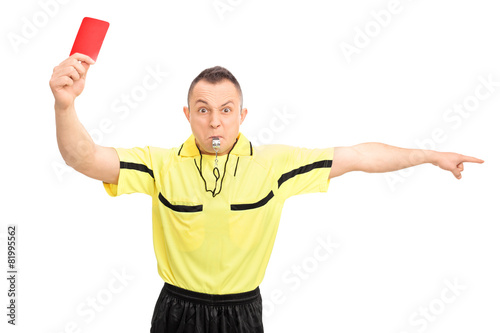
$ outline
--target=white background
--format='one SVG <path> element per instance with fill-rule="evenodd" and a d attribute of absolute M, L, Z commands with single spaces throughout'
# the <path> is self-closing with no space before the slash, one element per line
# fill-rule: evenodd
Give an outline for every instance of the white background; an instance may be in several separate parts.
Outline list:
<path fill-rule="evenodd" d="M 500 304 L 498 174 L 500 82 L 498 33 L 500 24 L 493 0 L 456 1 L 400 0 L 397 12 L 380 25 L 372 14 L 389 8 L 391 1 L 306 1 L 222 0 L 230 9 L 218 13 L 212 0 L 170 1 L 80 1 L 8 1 L 0 4 L 1 46 L 1 170 L 3 187 L 0 246 L 1 276 L 7 276 L 6 231 L 8 222 L 18 224 L 18 326 L 7 325 L 7 280 L 0 282 L 1 331 L 54 333 L 71 332 L 149 332 L 152 312 L 163 282 L 157 273 L 152 241 L 150 197 L 139 194 L 110 198 L 101 183 L 65 167 L 57 146 L 52 93 L 48 84 L 53 68 L 68 56 L 83 16 L 110 21 L 110 27 L 97 62 L 89 71 L 86 88 L 75 104 L 81 121 L 101 145 L 120 147 L 146 146 L 177 147 L 190 135 L 190 127 L 182 112 L 190 81 L 205 68 L 221 64 L 240 80 L 248 115 L 240 130 L 257 145 L 278 143 L 313 148 L 348 146 L 365 142 L 379 142 L 400 147 L 455 152 L 486 160 L 483 164 L 466 163 L 461 180 L 430 163 L 383 175 L 354 172 L 332 179 L 328 192 L 291 197 L 285 204 L 274 249 L 261 289 L 264 301 L 265 332 L 498 332 Z M 148 74 L 147 68 L 169 73 L 162 82 L 122 118 L 112 110 L 123 94 L 131 94 Z M 454 122 L 443 118 L 449 108 L 473 100 L 482 76 L 498 84 L 466 117 L 454 112 Z M 323 261 L 316 261 L 315 249 L 328 238 L 341 244 Z M 119 292 L 111 294 L 108 285 L 122 271 L 130 278 Z M 294 114 L 278 129 L 270 130 L 277 112 Z M 359 51 L 348 57 L 342 52 L 341 45 L 357 46 Z M 98 131 L 102 119 L 110 121 L 113 129 L 105 133 Z M 101 298 L 100 311 L 93 310 L 88 304 L 90 298 Z M 455 293 L 447 289 L 447 280 L 466 288 Z M 309 271 L 307 276 L 291 273 L 294 267 Z M 366 28 L 371 29 L 367 42 L 359 33 Z M 431 142 L 435 129 L 441 129 L 440 139 Z M 428 318 L 417 313 L 429 309 Z"/>

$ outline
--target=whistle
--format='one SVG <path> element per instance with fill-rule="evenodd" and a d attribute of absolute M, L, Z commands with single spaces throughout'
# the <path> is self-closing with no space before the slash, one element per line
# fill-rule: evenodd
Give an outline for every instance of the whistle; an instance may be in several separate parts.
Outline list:
<path fill-rule="evenodd" d="M 215 161 L 214 168 L 218 169 L 217 168 L 218 162 L 217 157 L 217 153 L 220 148 L 220 141 L 219 137 L 212 137 L 212 146 L 214 150 L 216 155 L 215 156 Z"/>
<path fill-rule="evenodd" d="M 213 137 L 212 140 L 212 146 L 216 153 L 220 148 L 220 141 L 219 137 Z"/>

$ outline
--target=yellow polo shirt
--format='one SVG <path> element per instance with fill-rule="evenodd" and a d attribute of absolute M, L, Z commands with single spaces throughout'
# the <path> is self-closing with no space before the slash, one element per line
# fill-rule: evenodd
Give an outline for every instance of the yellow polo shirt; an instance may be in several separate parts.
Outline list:
<path fill-rule="evenodd" d="M 250 141 L 240 132 L 230 153 L 217 158 L 220 175 L 214 194 L 205 189 L 215 190 L 214 164 L 215 156 L 203 154 L 200 168 L 200 151 L 196 145 L 193 134 L 179 147 L 167 149 L 147 146 L 143 148 L 115 148 L 121 161 L 118 185 L 103 183 L 108 195 L 115 196 L 139 192 L 150 195 L 152 199 L 153 240 L 159 275 L 165 282 L 186 289 L 208 294 L 223 294 L 238 293 L 252 290 L 261 284 L 273 247 L 284 202 L 288 198 L 294 195 L 318 192 L 327 192 L 330 180 L 329 176 L 335 148 L 311 149 L 276 144 L 253 147 Z"/>

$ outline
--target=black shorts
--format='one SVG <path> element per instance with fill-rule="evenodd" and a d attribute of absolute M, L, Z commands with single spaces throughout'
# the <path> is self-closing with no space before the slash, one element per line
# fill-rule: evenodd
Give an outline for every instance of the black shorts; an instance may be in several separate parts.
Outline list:
<path fill-rule="evenodd" d="M 215 295 L 195 292 L 165 283 L 162 289 L 155 306 L 151 323 L 150 333 L 257 333 L 264 332 L 262 318 L 262 300 L 259 287 L 251 291 L 235 294 Z"/>

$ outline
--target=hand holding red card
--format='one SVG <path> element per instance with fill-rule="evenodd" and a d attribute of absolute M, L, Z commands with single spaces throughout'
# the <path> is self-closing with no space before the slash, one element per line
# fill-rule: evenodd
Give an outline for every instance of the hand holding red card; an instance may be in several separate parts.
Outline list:
<path fill-rule="evenodd" d="M 70 56 L 75 53 L 79 53 L 87 55 L 96 61 L 104 39 L 106 34 L 109 27 L 109 23 L 105 21 L 100 20 L 88 17 L 85 17 L 82 22 L 77 35 L 71 51 Z"/>

